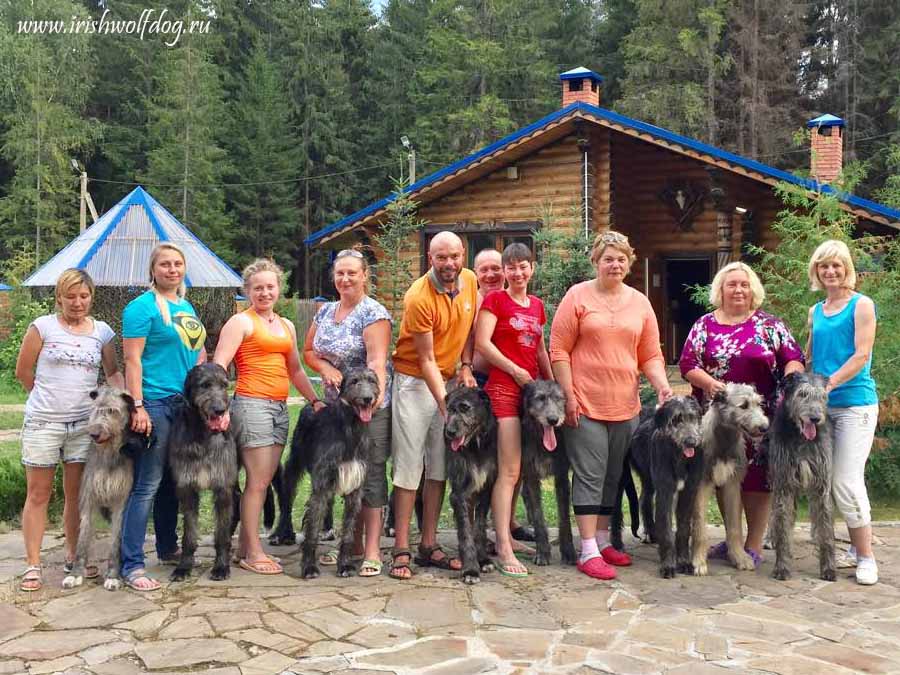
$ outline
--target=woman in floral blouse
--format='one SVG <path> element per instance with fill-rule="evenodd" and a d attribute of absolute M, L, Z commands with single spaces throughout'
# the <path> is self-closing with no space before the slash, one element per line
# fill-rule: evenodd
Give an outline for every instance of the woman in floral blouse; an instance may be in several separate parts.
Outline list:
<path fill-rule="evenodd" d="M 680 359 L 680 369 L 683 377 L 692 384 L 694 395 L 702 405 L 730 382 L 752 384 L 765 401 L 765 410 L 770 419 L 774 409 L 777 386 L 782 376 L 804 370 L 804 357 L 801 349 L 781 320 L 759 309 L 765 297 L 764 289 L 758 277 L 748 265 L 734 261 L 718 271 L 711 285 L 710 302 L 716 309 L 698 319 L 688 335 Z M 749 467 L 742 484 L 742 500 L 748 528 L 745 548 L 758 566 L 762 559 L 762 543 L 768 521 L 771 499 L 764 454 L 748 440 L 747 451 Z M 723 558 L 727 556 L 725 541 L 709 549 L 709 558 Z"/>

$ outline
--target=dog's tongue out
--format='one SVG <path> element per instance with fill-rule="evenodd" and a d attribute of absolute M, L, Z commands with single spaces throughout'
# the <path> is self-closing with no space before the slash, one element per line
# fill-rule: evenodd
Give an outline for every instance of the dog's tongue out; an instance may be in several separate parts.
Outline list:
<path fill-rule="evenodd" d="M 687 458 L 689 459 L 694 457 L 695 452 L 695 448 L 693 447 L 686 447 L 684 448 L 683 449 L 683 455 Z"/>
<path fill-rule="evenodd" d="M 225 415 L 220 415 L 218 416 L 210 417 L 207 421 L 207 425 L 210 430 L 216 432 L 223 432 L 228 430 L 228 417 Z"/>
<path fill-rule="evenodd" d="M 554 427 L 549 425 L 543 425 L 543 432 L 542 441 L 544 446 L 547 451 L 554 451 L 557 447 L 557 440 Z"/>
<path fill-rule="evenodd" d="M 817 433 L 817 429 L 815 425 L 810 421 L 804 421 L 802 425 L 802 434 L 807 440 L 812 441 L 816 438 Z"/>
<path fill-rule="evenodd" d="M 371 421 L 373 414 L 373 408 L 369 407 L 365 408 L 360 407 L 356 410 L 361 421 L 367 423 Z"/>
<path fill-rule="evenodd" d="M 460 436 L 452 439 L 451 442 L 451 450 L 455 452 L 459 451 L 460 448 L 464 445 L 466 440 L 465 436 Z"/>

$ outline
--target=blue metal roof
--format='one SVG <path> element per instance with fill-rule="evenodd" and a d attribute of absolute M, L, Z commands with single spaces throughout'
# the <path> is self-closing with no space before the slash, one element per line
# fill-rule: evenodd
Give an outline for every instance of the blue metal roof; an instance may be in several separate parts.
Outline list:
<path fill-rule="evenodd" d="M 596 117 L 601 119 L 710 156 L 777 180 L 787 182 L 827 194 L 834 194 L 843 202 L 881 216 L 896 223 L 900 223 L 900 211 L 872 201 L 849 194 L 812 179 L 802 177 L 704 143 L 645 122 L 639 121 L 618 113 L 582 102 L 575 102 L 550 114 L 523 128 L 419 180 L 406 190 L 411 195 L 464 168 L 559 120 L 578 112 Z M 396 198 L 396 192 L 391 194 L 310 235 L 303 243 L 309 246 L 384 208 Z"/>
<path fill-rule="evenodd" d="M 820 127 L 826 127 L 837 126 L 844 127 L 845 123 L 844 120 L 831 114 L 825 114 L 810 120 L 806 124 L 807 128 Z"/>
<path fill-rule="evenodd" d="M 98 286 L 142 287 L 147 285 L 150 253 L 159 242 L 170 241 L 184 251 L 187 265 L 186 286 L 200 288 L 221 287 L 232 288 L 242 286 L 242 279 L 185 226 L 139 185 L 124 198 L 28 278 L 23 285 L 34 287 L 55 285 L 60 273 L 69 267 L 86 270 Z"/>
<path fill-rule="evenodd" d="M 559 75 L 560 81 L 580 79 L 587 79 L 598 82 L 603 82 L 604 78 L 602 76 L 595 72 L 583 67 L 578 67 L 565 72 L 564 72 Z"/>

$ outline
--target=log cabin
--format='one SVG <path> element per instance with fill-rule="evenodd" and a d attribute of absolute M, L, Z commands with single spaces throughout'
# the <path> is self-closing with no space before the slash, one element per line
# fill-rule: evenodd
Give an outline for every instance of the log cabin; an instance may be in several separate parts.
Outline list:
<path fill-rule="evenodd" d="M 844 120 L 827 114 L 809 121 L 811 168 L 808 179 L 600 107 L 602 76 L 583 67 L 561 73 L 561 107 L 545 117 L 413 183 L 407 192 L 419 205 L 418 216 L 428 223 L 419 235 L 414 271 L 422 274 L 427 268 L 425 252 L 431 236 L 442 230 L 453 230 L 465 240 L 469 267 L 478 251 L 488 247 L 500 250 L 512 241 L 532 242 L 532 232 L 545 226 L 567 231 L 582 227 L 587 234 L 612 228 L 628 235 L 638 257 L 627 282 L 649 296 L 658 318 L 666 359 L 673 363 L 694 320 L 705 311 L 690 298 L 687 285 L 708 284 L 719 267 L 740 257 L 746 243 L 754 243 L 769 249 L 778 243 L 770 225 L 784 206 L 772 189 L 780 180 L 807 187 L 813 191 L 834 192 L 862 229 L 885 233 L 900 230 L 900 210 L 834 190 L 830 184 L 841 173 Z M 308 236 L 306 245 L 338 250 L 370 239 L 387 217 L 386 207 L 395 196 L 390 195 Z"/>

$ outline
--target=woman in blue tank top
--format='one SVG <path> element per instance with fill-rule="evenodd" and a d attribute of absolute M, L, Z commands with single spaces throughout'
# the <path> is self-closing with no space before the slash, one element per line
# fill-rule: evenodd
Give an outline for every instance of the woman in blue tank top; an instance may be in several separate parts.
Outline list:
<path fill-rule="evenodd" d="M 825 291 L 826 299 L 809 310 L 810 343 L 808 349 L 813 372 L 828 377 L 826 390 L 829 394 L 828 413 L 834 432 L 834 464 L 833 493 L 836 504 L 846 520 L 852 544 L 848 552 L 843 557 L 844 566 L 856 566 L 856 579 L 859 584 L 871 585 L 878 581 L 878 572 L 872 549 L 871 514 L 864 477 L 866 461 L 872 446 L 878 414 L 878 401 L 875 383 L 870 374 L 872 354 L 876 330 L 876 315 L 874 303 L 870 298 L 855 291 L 856 273 L 848 247 L 842 241 L 830 240 L 821 244 L 812 255 L 808 270 L 812 289 Z"/>

